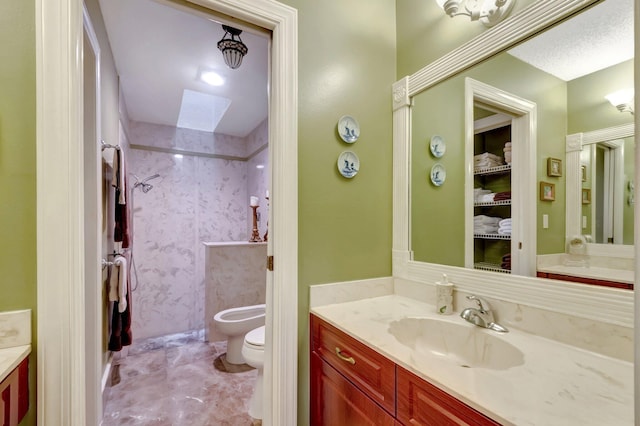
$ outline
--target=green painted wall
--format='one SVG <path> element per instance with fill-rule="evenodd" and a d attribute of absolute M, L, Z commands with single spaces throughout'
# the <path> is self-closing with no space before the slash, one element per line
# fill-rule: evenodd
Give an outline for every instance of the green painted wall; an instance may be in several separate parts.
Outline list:
<path fill-rule="evenodd" d="M 329 0 L 321 1 L 287 0 L 283 2 L 298 9 L 299 78 L 299 326 L 299 425 L 308 424 L 309 394 L 308 287 L 315 284 L 391 275 L 392 207 L 392 151 L 391 86 L 396 79 L 396 55 L 395 0 L 350 0 Z M 337 121 L 344 114 L 352 115 L 360 122 L 361 136 L 353 145 L 342 142 L 336 132 Z M 352 179 L 345 179 L 337 171 L 337 157 L 344 150 L 354 151 L 360 159 L 360 172 Z"/>
<path fill-rule="evenodd" d="M 30 360 L 31 408 L 22 424 L 35 425 L 36 367 L 36 258 L 36 155 L 35 151 L 36 127 L 35 44 L 35 2 L 23 1 L 6 1 L 0 3 L 0 181 L 0 238 L 2 242 L 0 252 L 0 311 L 33 309 L 32 328 L 33 351 Z"/>
<path fill-rule="evenodd" d="M 550 214 L 550 228 L 542 229 L 541 223 L 537 224 L 537 254 L 556 253 L 564 249 L 565 184 L 564 177 L 546 177 L 546 162 L 548 157 L 564 158 L 564 142 L 567 118 L 566 95 L 566 83 L 538 70 L 507 54 L 503 53 L 414 97 L 412 120 L 412 247 L 415 259 L 437 263 L 464 266 L 464 209 L 464 77 L 470 77 L 537 103 L 538 124 L 537 153 L 537 179 L 556 183 L 556 202 L 538 202 L 539 223 L 543 214 Z M 446 154 L 438 161 L 446 167 L 446 183 L 440 187 L 432 186 L 428 173 L 436 161 L 429 153 L 429 140 L 434 133 L 443 136 L 447 144 Z"/>
<path fill-rule="evenodd" d="M 567 83 L 568 111 L 568 130 L 569 134 L 581 132 L 586 132 L 633 122 L 633 116 L 628 113 L 621 113 L 605 99 L 605 95 L 622 89 L 634 87 L 634 72 L 633 59 L 622 63 L 571 81 Z"/>

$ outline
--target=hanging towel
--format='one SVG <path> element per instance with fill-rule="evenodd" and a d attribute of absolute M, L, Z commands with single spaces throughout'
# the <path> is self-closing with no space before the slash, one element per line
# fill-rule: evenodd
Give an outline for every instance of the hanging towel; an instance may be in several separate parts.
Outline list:
<path fill-rule="evenodd" d="M 121 314 L 127 309 L 127 302 L 126 297 L 128 289 L 128 272 L 127 259 L 123 256 L 117 255 L 114 260 L 113 270 L 111 272 L 111 276 L 109 290 L 109 300 L 113 302 L 118 302 L 118 309 Z"/>
<path fill-rule="evenodd" d="M 113 302 L 113 307 L 111 317 L 111 333 L 108 345 L 108 349 L 112 351 L 120 351 L 125 346 L 131 345 L 132 341 L 131 322 L 131 295 L 130 286 L 127 285 L 125 290 L 123 287 L 123 301 L 124 309 L 121 309 L 120 302 L 120 294 L 118 294 L 117 300 Z M 114 275 L 120 275 L 121 270 L 125 272 L 126 282 L 130 282 L 130 262 L 127 257 L 119 256 L 126 261 L 118 266 L 120 269 L 117 274 L 115 270 L 111 271 L 111 278 Z M 111 287 L 109 291 L 111 296 Z"/>
<path fill-rule="evenodd" d="M 130 226 L 131 222 L 129 205 L 126 201 L 127 188 L 126 167 L 122 149 L 117 149 L 114 158 L 114 175 L 112 180 L 112 184 L 115 188 L 115 206 L 114 217 L 115 221 L 114 232 L 114 241 L 122 243 L 121 248 L 130 248 Z"/>

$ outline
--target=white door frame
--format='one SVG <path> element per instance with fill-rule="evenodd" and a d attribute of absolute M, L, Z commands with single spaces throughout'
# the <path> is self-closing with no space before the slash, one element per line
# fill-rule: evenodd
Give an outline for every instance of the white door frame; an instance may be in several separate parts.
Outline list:
<path fill-rule="evenodd" d="M 102 176 L 100 136 L 101 132 L 101 113 L 100 46 L 86 6 L 83 3 L 83 22 L 85 36 L 91 50 L 90 55 L 83 55 L 83 67 L 86 67 L 88 61 L 92 61 L 93 73 L 92 80 L 83 82 L 83 101 L 87 99 L 86 90 L 92 90 L 89 99 L 93 99 L 92 114 L 94 134 L 84 138 L 84 205 L 85 257 L 84 261 L 85 273 L 85 307 L 86 395 L 86 417 L 90 425 L 101 419 L 103 414 L 102 399 L 102 343 L 104 338 L 102 328 L 102 270 L 101 266 L 102 248 Z M 83 108 L 86 115 L 86 104 Z M 86 83 L 92 84 L 86 88 Z"/>
<path fill-rule="evenodd" d="M 479 102 L 511 117 L 511 139 L 518 142 L 512 146 L 512 162 L 514 169 L 511 173 L 511 188 L 512 192 L 511 207 L 512 216 L 515 211 L 519 219 L 513 229 L 511 237 L 512 274 L 534 277 L 536 273 L 536 226 L 536 213 L 531 207 L 536 205 L 536 158 L 537 130 L 537 108 L 536 103 L 468 77 L 465 80 L 465 229 L 465 267 L 473 268 L 474 252 L 473 222 L 474 202 L 473 194 L 474 184 L 473 168 L 474 140 L 474 105 Z"/>
<path fill-rule="evenodd" d="M 73 426 L 86 426 L 85 351 L 84 237 L 83 150 L 83 86 L 82 63 L 83 33 L 82 0 L 36 0 L 37 168 L 37 292 L 38 299 L 37 324 L 37 415 L 39 424 Z M 269 155 L 271 174 L 271 205 L 269 254 L 274 256 L 275 269 L 267 276 L 267 327 L 265 361 L 265 404 L 263 424 L 268 425 L 292 425 L 297 423 L 297 326 L 298 322 L 297 231 L 297 10 L 272 0 L 189 0 L 194 3 L 270 30 L 272 34 L 269 122 Z"/>

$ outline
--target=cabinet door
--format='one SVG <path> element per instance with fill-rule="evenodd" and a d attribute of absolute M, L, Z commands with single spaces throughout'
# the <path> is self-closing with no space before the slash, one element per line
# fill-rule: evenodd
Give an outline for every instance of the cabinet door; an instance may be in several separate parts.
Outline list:
<path fill-rule="evenodd" d="M 419 426 L 423 425 L 452 426 L 467 425 L 472 426 L 499 425 L 499 424 L 450 395 L 399 366 L 397 372 L 398 381 L 397 385 L 398 395 L 397 419 L 403 424 Z"/>
<path fill-rule="evenodd" d="M 321 358 L 316 352 L 311 352 L 311 417 L 310 422 L 312 426 L 336 426 L 340 425 L 359 426 L 363 425 L 378 426 L 393 426 L 397 424 L 391 416 Z"/>

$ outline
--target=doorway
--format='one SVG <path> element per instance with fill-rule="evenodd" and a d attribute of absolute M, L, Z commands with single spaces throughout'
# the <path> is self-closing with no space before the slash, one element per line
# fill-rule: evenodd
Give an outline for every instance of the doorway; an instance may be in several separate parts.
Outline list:
<path fill-rule="evenodd" d="M 38 165 L 38 394 L 39 398 L 38 417 L 62 424 L 86 424 L 86 361 L 84 336 L 87 325 L 84 307 L 84 284 L 83 265 L 85 260 L 83 222 L 85 211 L 83 201 L 83 157 L 82 70 L 75 65 L 83 49 L 82 3 L 76 0 L 38 0 L 36 4 L 37 71 L 38 97 L 37 161 Z M 265 407 L 264 424 L 296 424 L 297 417 L 297 168 L 290 165 L 297 163 L 297 15 L 294 9 L 270 0 L 199 0 L 198 5 L 270 30 L 273 34 L 270 83 L 271 101 L 269 108 L 269 156 L 272 167 L 270 204 L 273 210 L 269 221 L 273 236 L 268 243 L 268 254 L 274 257 L 274 269 L 267 275 L 267 326 L 265 364 L 265 394 L 269 400 Z"/>

